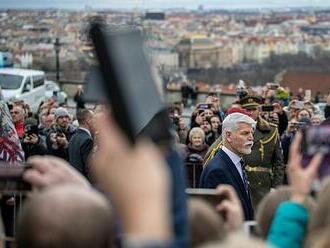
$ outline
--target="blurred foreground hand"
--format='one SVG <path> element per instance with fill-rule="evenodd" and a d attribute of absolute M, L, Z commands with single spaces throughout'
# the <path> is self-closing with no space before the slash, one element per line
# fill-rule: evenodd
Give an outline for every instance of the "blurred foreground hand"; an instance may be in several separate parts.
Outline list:
<path fill-rule="evenodd" d="M 111 117 L 104 113 L 99 113 L 95 119 L 96 128 L 98 132 L 98 148 L 92 160 L 92 171 L 97 182 L 103 190 L 111 194 L 111 197 L 122 219 L 125 231 L 127 235 L 134 235 L 143 240 L 151 237 L 162 240 L 168 240 L 171 236 L 170 219 L 170 184 L 169 173 L 163 157 L 158 149 L 151 141 L 145 140 L 138 140 L 134 146 L 131 145 Z"/>
<path fill-rule="evenodd" d="M 50 156 L 34 156 L 29 159 L 28 163 L 32 165 L 32 168 L 27 170 L 23 175 L 23 179 L 29 183 L 35 188 L 40 189 L 56 185 L 70 184 L 74 184 L 79 185 L 83 187 L 90 187 L 89 182 L 78 172 L 69 164 L 64 160 L 56 157 Z"/>

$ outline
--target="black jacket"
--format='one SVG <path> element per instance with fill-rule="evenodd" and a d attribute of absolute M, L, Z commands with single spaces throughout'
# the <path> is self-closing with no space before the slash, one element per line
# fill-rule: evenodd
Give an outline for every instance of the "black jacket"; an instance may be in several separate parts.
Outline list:
<path fill-rule="evenodd" d="M 87 165 L 88 160 L 88 156 L 89 156 L 93 148 L 94 143 L 92 138 L 86 131 L 79 128 L 78 128 L 75 134 L 71 137 L 68 148 L 69 156 L 69 163 L 77 170 L 83 175 L 87 178 L 90 179 L 89 170 L 88 163 Z"/>
<path fill-rule="evenodd" d="M 200 188 L 216 188 L 220 184 L 228 184 L 233 186 L 241 202 L 245 217 L 245 220 L 253 220 L 254 216 L 252 204 L 250 196 L 246 191 L 241 177 L 234 164 L 226 153 L 221 149 L 209 162 L 203 171 L 200 180 Z"/>
<path fill-rule="evenodd" d="M 25 160 L 26 160 L 30 157 L 36 155 L 45 155 L 47 152 L 46 146 L 41 142 L 41 138 L 39 136 L 39 140 L 37 144 L 34 144 L 22 142 L 22 147 L 24 151 L 25 155 Z"/>

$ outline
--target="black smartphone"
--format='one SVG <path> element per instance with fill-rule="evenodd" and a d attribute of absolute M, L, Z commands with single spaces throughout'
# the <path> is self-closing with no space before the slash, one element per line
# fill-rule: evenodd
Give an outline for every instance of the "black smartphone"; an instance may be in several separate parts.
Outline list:
<path fill-rule="evenodd" d="M 31 189 L 31 185 L 23 180 L 23 174 L 27 169 L 31 168 L 31 165 L 27 164 L 9 164 L 5 162 L 0 162 L 0 192 L 19 192 L 30 191 Z"/>
<path fill-rule="evenodd" d="M 203 109 L 199 109 L 198 112 L 199 115 L 205 112 Z"/>
<path fill-rule="evenodd" d="M 312 126 L 302 129 L 302 133 L 303 135 L 301 147 L 303 156 L 302 160 L 303 166 L 307 167 L 313 157 L 313 156 L 319 152 L 321 152 L 324 156 L 323 160 L 319 168 L 318 176 L 322 179 L 330 174 L 330 125 L 321 125 L 317 126 Z"/>
<path fill-rule="evenodd" d="M 156 87 L 150 65 L 148 63 L 144 51 L 144 47 L 142 35 L 139 31 L 130 31 L 111 33 L 102 22 L 93 22 L 90 26 L 89 34 L 95 49 L 95 53 L 98 60 L 99 74 L 99 85 L 108 103 L 110 103 L 113 116 L 132 144 L 134 144 L 136 137 L 140 135 L 148 137 L 158 144 L 167 145 L 172 142 L 172 136 L 170 132 L 170 122 L 166 108 Z"/>
<path fill-rule="evenodd" d="M 264 112 L 270 112 L 274 111 L 274 106 L 272 105 L 262 105 L 261 107 L 261 111 Z"/>

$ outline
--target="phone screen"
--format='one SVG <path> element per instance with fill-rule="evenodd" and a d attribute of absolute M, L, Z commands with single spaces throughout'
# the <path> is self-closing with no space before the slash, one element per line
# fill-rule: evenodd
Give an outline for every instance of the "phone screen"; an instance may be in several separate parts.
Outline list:
<path fill-rule="evenodd" d="M 319 169 L 319 178 L 323 178 L 330 174 L 330 125 L 322 125 L 318 126 L 312 126 L 303 130 L 302 150 L 303 156 L 303 166 L 307 166 L 315 154 L 321 152 L 324 156 L 322 163 Z"/>
<path fill-rule="evenodd" d="M 210 104 L 202 103 L 204 104 L 199 104 L 198 107 L 198 109 L 202 110 L 209 109 L 210 109 L 212 105 Z"/>

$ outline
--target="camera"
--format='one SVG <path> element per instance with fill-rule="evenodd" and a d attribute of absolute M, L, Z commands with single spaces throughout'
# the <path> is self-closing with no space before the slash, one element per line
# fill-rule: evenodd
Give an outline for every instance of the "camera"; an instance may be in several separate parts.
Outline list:
<path fill-rule="evenodd" d="M 180 120 L 179 116 L 174 115 L 174 116 L 171 117 L 172 121 L 175 126 L 179 126 L 179 120 Z"/>
<path fill-rule="evenodd" d="M 261 106 L 261 111 L 264 112 L 270 112 L 274 111 L 274 106 L 272 105 L 265 105 Z"/>
<path fill-rule="evenodd" d="M 275 83 L 267 83 L 266 85 L 268 89 L 275 90 L 277 90 L 279 88 L 279 84 Z"/>
<path fill-rule="evenodd" d="M 247 96 L 248 94 L 248 93 L 245 89 L 241 89 L 237 91 L 237 95 L 239 99 L 240 100 Z"/>
<path fill-rule="evenodd" d="M 34 125 L 26 125 L 25 128 L 25 134 L 27 135 L 31 135 L 33 134 L 38 135 L 39 131 L 38 126 Z"/>

